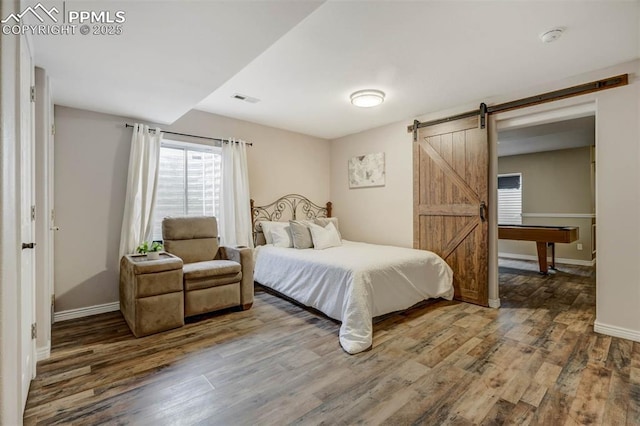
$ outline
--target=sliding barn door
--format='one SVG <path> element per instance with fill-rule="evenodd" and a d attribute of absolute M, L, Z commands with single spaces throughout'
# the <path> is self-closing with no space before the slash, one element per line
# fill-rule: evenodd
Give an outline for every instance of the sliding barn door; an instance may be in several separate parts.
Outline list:
<path fill-rule="evenodd" d="M 456 299 L 485 306 L 488 304 L 488 225 L 486 208 L 488 179 L 488 147 L 487 128 L 480 128 L 478 115 L 418 129 L 413 149 L 414 175 L 414 247 L 435 252 L 453 268 Z"/>

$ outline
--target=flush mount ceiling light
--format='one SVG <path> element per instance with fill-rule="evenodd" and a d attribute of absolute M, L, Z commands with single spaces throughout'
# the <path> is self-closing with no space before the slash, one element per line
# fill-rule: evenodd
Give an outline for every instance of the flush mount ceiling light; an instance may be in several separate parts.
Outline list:
<path fill-rule="evenodd" d="M 377 106 L 383 103 L 385 98 L 385 93 L 379 90 L 369 89 L 364 90 L 360 90 L 355 92 L 350 95 L 351 103 L 356 106 L 365 108 Z"/>
<path fill-rule="evenodd" d="M 550 43 L 558 39 L 562 34 L 564 30 L 563 28 L 555 28 L 548 31 L 544 32 L 539 36 L 542 42 L 546 43 Z"/>

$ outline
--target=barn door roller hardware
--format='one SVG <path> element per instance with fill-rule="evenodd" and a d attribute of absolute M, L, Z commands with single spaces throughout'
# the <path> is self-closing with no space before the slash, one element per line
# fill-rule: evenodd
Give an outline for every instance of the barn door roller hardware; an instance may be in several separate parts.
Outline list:
<path fill-rule="evenodd" d="M 414 142 L 417 141 L 417 135 L 418 127 L 420 123 L 418 120 L 414 120 L 413 125 L 412 131 L 413 133 L 413 140 Z"/>
<path fill-rule="evenodd" d="M 480 115 L 481 128 L 486 127 L 486 115 L 540 104 L 609 89 L 628 85 L 628 73 L 616 76 L 550 92 L 492 106 L 486 106 L 483 102 L 479 109 L 440 119 L 427 122 L 420 122 L 415 119 L 413 124 L 407 127 L 407 132 L 414 132 L 414 141 L 417 141 L 417 129 L 456 120 L 469 117 L 476 115 Z"/>
<path fill-rule="evenodd" d="M 476 110 L 470 111 L 456 115 L 440 119 L 430 121 L 426 122 L 419 122 L 418 120 L 414 120 L 414 123 L 408 127 L 408 132 L 414 132 L 414 141 L 418 140 L 417 139 L 417 129 L 421 128 L 435 125 L 449 122 L 473 116 L 480 115 L 480 109 Z"/>
<path fill-rule="evenodd" d="M 488 110 L 487 106 L 485 103 L 481 103 L 479 108 L 480 120 L 480 124 L 483 130 L 486 126 L 486 118 Z"/>

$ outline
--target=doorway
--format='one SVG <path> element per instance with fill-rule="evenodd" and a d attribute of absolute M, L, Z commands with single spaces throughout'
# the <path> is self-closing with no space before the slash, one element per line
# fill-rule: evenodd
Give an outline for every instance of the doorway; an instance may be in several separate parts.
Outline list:
<path fill-rule="evenodd" d="M 515 279 L 524 282 L 528 277 L 535 282 L 542 283 L 546 280 L 566 281 L 568 274 L 577 274 L 583 282 L 591 281 L 592 299 L 591 306 L 595 305 L 596 207 L 595 102 L 578 104 L 574 99 L 573 105 L 565 101 L 561 108 L 557 102 L 533 112 L 524 110 L 498 114 L 492 118 L 491 146 L 492 186 L 490 193 L 494 195 L 491 203 L 495 211 L 491 218 L 492 242 L 490 257 L 494 262 L 490 267 L 490 301 L 494 307 L 501 306 L 501 295 L 508 296 L 499 285 Z M 532 227 L 575 228 L 579 236 L 556 244 L 536 244 L 531 238 L 503 239 L 498 240 L 499 221 L 526 228 Z M 543 245 L 549 268 L 539 260 L 540 245 Z M 555 270 L 552 266 L 552 254 L 555 254 Z M 521 295 L 528 292 L 522 289 Z M 549 274 L 541 274 L 547 270 Z"/>

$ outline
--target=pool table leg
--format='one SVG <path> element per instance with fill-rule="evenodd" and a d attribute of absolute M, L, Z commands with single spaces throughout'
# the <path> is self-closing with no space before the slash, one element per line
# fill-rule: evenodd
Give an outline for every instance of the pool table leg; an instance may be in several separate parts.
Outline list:
<path fill-rule="evenodd" d="M 541 274 L 548 274 L 547 251 L 547 242 L 536 242 L 538 258 L 540 271 Z"/>
<path fill-rule="evenodd" d="M 555 243 L 551 242 L 552 243 L 548 243 L 551 249 L 551 263 L 550 268 L 554 270 L 556 270 L 555 259 Z"/>

